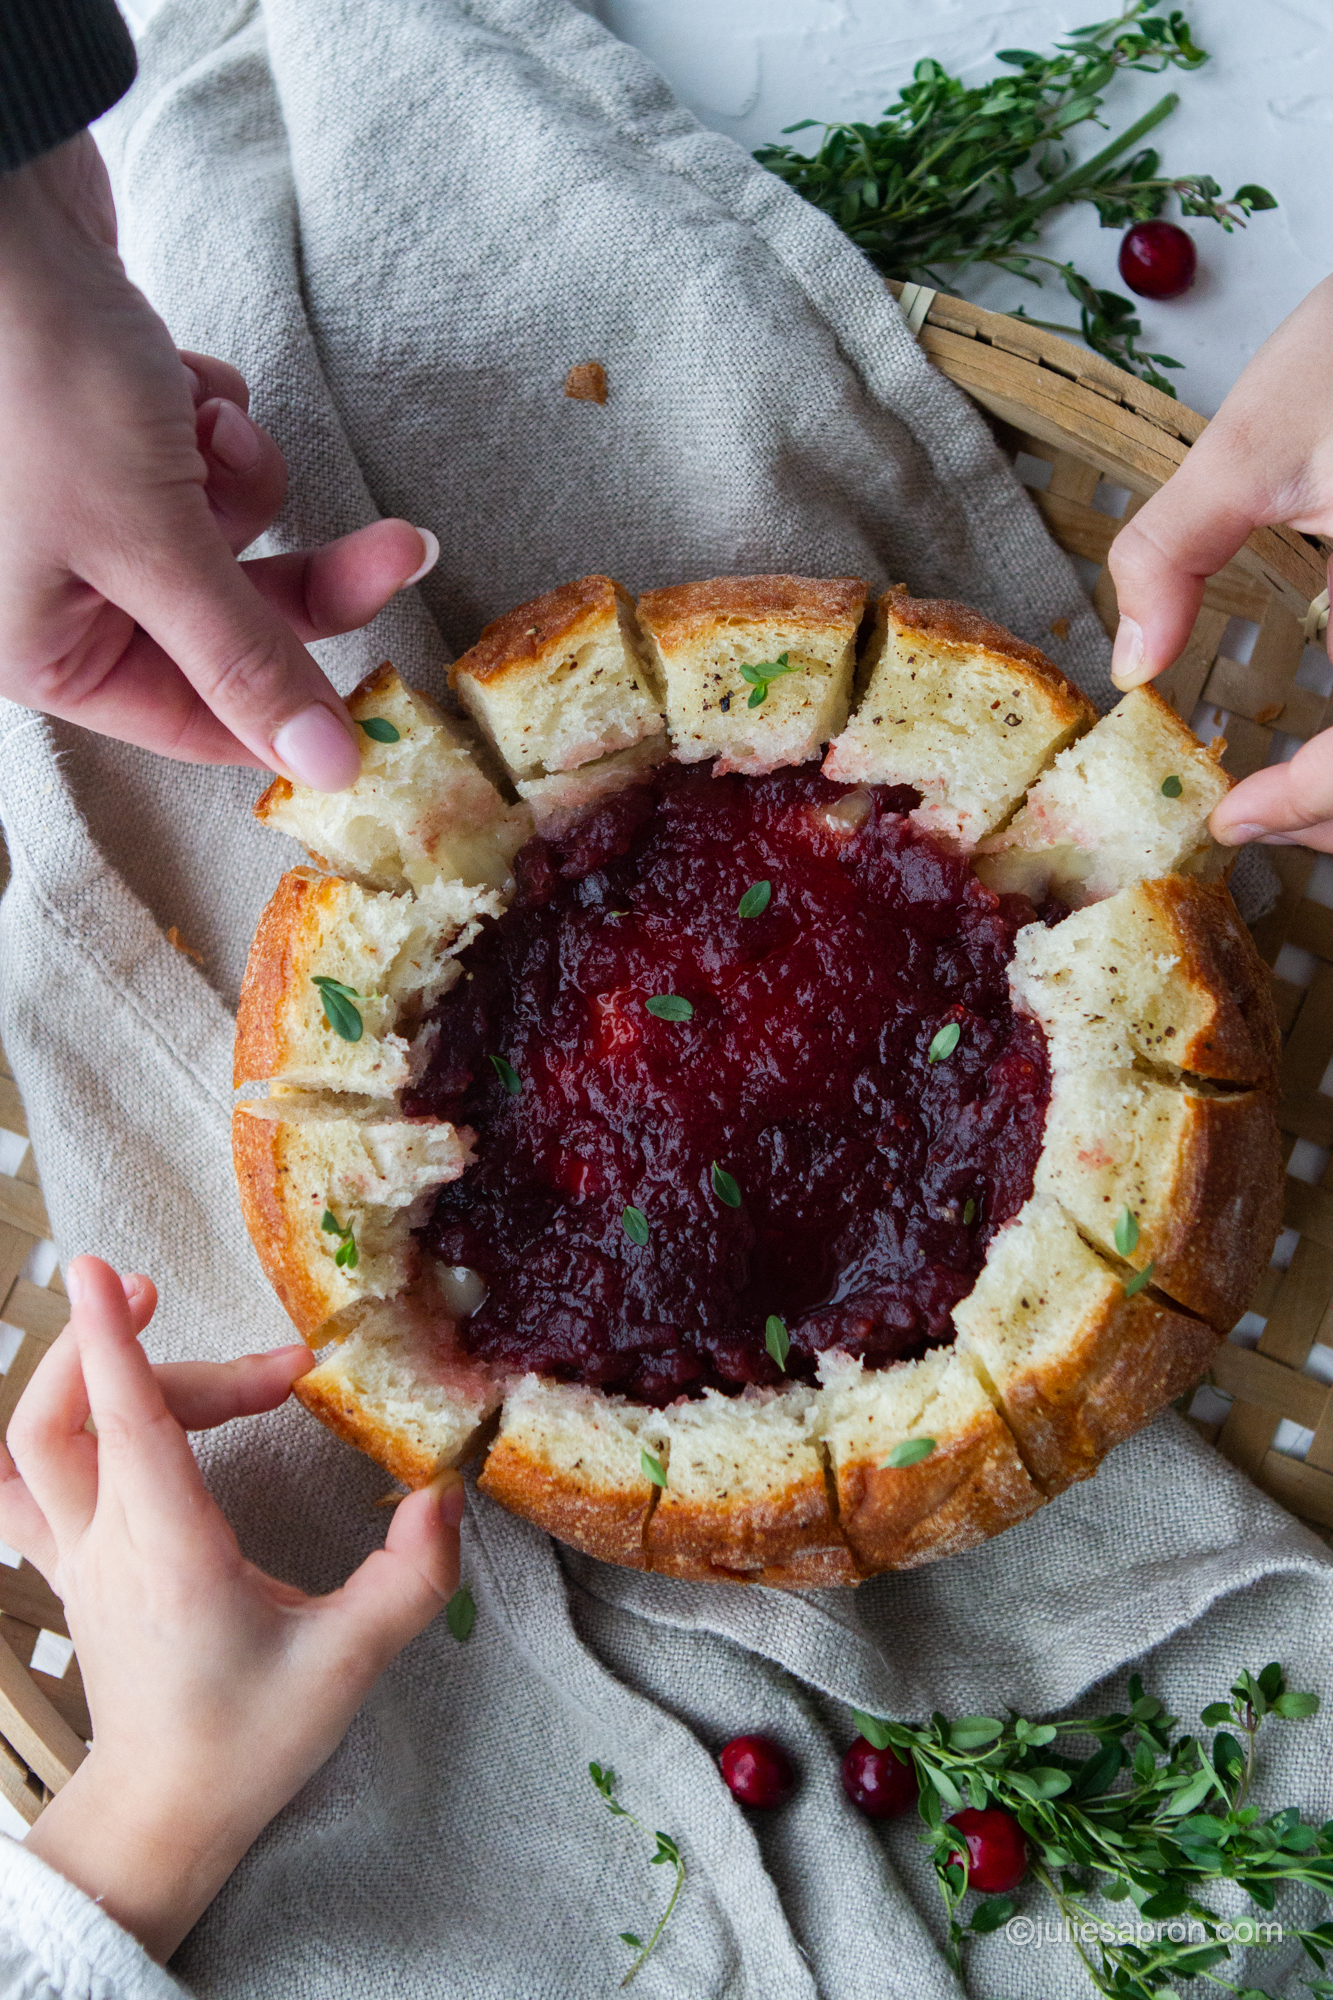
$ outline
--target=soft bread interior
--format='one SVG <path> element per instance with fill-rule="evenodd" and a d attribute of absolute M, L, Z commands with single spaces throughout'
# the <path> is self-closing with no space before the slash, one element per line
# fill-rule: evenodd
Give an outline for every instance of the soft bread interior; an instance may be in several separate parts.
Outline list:
<path fill-rule="evenodd" d="M 567 770 L 663 733 L 661 707 L 635 622 L 632 599 L 611 577 L 590 576 L 559 588 L 508 613 L 485 629 L 479 641 L 450 671 L 451 687 L 500 755 L 511 777 L 526 780 Z"/>
<path fill-rule="evenodd" d="M 686 763 L 717 757 L 716 773 L 761 774 L 813 758 L 845 721 L 855 663 L 856 638 L 865 605 L 866 585 L 858 578 L 823 580 L 783 576 L 727 577 L 651 591 L 637 600 L 638 617 L 659 682 L 664 687 L 668 727 L 675 757 Z M 742 668 L 777 664 L 784 656 L 790 671 L 769 680 L 762 701 L 749 705 L 757 687 L 743 677 Z"/>
<path fill-rule="evenodd" d="M 1048 771 L 1035 781 L 1010 825 L 985 843 L 976 868 L 981 878 L 999 891 L 1021 891 L 1040 903 L 1049 893 L 1074 906 L 1096 901 L 1131 883 L 1175 872 L 1208 878 L 1220 875 L 1228 857 L 1209 836 L 1207 819 L 1231 784 L 1220 763 L 1220 747 L 1205 749 L 1153 688 L 1135 687 L 1086 735 L 1059 754 Z"/>
<path fill-rule="evenodd" d="M 348 709 L 358 723 L 380 720 L 398 731 L 396 740 L 384 743 L 361 731 L 362 775 L 352 787 L 339 793 L 320 793 L 279 778 L 254 808 L 257 819 L 298 839 L 317 861 L 372 888 L 397 890 L 451 878 L 493 888 L 512 886 L 511 859 L 531 833 L 531 818 L 524 805 L 508 805 L 479 767 L 466 733 L 421 692 L 408 689 L 387 663 L 369 676 L 348 699 Z"/>
<path fill-rule="evenodd" d="M 475 935 L 483 917 L 498 915 L 504 904 L 496 893 L 441 879 L 426 885 L 415 895 L 370 891 L 342 878 L 297 868 L 282 879 L 262 918 L 252 948 L 238 1008 L 233 1078 L 238 1087 L 275 1078 L 302 1089 L 332 1089 L 389 1098 L 409 1079 L 410 1053 L 405 1031 L 461 974 L 457 955 Z M 350 1042 L 334 1030 L 317 978 L 328 977 L 351 989 L 361 1035 Z"/>
<path fill-rule="evenodd" d="M 233 1149 L 243 1212 L 271 1282 L 299 1330 L 310 1338 L 363 1299 L 389 1297 L 403 1290 L 418 1272 L 419 1256 L 412 1233 L 412 1205 L 430 1189 L 458 1177 L 470 1161 L 472 1134 L 441 1121 L 404 1119 L 382 1106 L 341 1099 L 282 1098 L 241 1103 L 233 1115 Z"/>
<path fill-rule="evenodd" d="M 1230 1083 L 1272 1085 L 1280 1046 L 1268 993 L 1269 974 L 1224 887 L 1187 877 L 1170 876 L 1132 885 L 1075 912 L 1052 928 L 1032 923 L 1019 932 L 1008 978 L 1016 1005 L 1041 1022 L 1054 1071 L 1121 1068 L 1141 1064 Z"/>
<path fill-rule="evenodd" d="M 923 795 L 914 817 L 932 832 L 970 848 L 1003 822 L 1053 755 L 1095 722 L 1096 710 L 1045 656 L 960 603 L 914 599 L 900 587 L 882 596 L 860 678 L 865 685 L 847 726 L 830 745 L 823 771 L 842 782 L 911 785 Z"/>
<path fill-rule="evenodd" d="M 959 1356 L 972 1362 L 1000 1408 L 1035 1479 L 1051 1494 L 1093 1473 L 1105 1453 L 1200 1377 L 1215 1351 L 1220 1336 L 1202 1321 L 1166 1309 L 1145 1291 L 1127 1298 L 1121 1276 L 1089 1246 L 1065 1211 L 1051 1198 L 1036 1194 L 995 1239 L 974 1290 L 955 1310 Z"/>
<path fill-rule="evenodd" d="M 501 1391 L 484 1366 L 468 1356 L 456 1339 L 453 1327 L 427 1294 L 422 1297 L 396 1298 L 362 1310 L 352 1330 L 317 1367 L 296 1382 L 295 1394 L 313 1414 L 349 1442 L 367 1452 L 396 1477 L 413 1488 L 424 1484 L 437 1470 L 464 1462 L 477 1448 L 500 1401 Z"/>
<path fill-rule="evenodd" d="M 665 733 L 648 737 L 631 748 L 618 751 L 571 770 L 531 780 L 519 780 L 517 790 L 534 815 L 536 833 L 547 839 L 560 839 L 581 815 L 609 797 L 646 778 L 671 752 Z"/>
<path fill-rule="evenodd" d="M 658 1489 L 643 1469 L 642 1453 L 647 1448 L 666 1469 L 670 1457 L 656 1412 L 584 1387 L 526 1375 L 510 1386 L 505 1397 L 499 1433 L 489 1452 L 479 1482 L 481 1490 L 512 1510 L 528 1516 L 573 1546 L 632 1568 L 645 1568 L 644 1532 Z"/>

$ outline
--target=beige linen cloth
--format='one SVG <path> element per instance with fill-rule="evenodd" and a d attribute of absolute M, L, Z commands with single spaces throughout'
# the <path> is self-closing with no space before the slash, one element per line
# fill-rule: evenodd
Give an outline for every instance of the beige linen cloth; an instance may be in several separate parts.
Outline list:
<path fill-rule="evenodd" d="M 1053 652 L 1105 698 L 1105 644 L 1076 582 L 971 407 L 924 363 L 878 278 L 830 224 L 678 107 L 647 61 L 559 0 L 171 0 L 144 45 L 141 81 L 112 121 L 111 147 L 129 262 L 180 341 L 238 362 L 292 466 L 291 498 L 270 547 L 300 546 L 393 512 L 437 529 L 439 568 L 363 634 L 322 649 L 343 690 L 384 655 L 428 687 L 489 616 L 569 576 L 607 569 L 634 589 L 727 571 L 851 572 L 966 598 Z M 970 1556 L 847 1591 L 795 1595 L 640 1578 L 576 1556 L 474 1495 L 462 1546 L 480 1615 L 465 1646 L 438 1619 L 384 1677 L 338 1753 L 266 1832 L 172 1962 L 191 1991 L 223 2000 L 545 2000 L 610 1995 L 628 1962 L 619 1931 L 650 1931 L 666 1891 L 647 1839 L 600 1808 L 586 1773 L 590 1757 L 615 1766 L 626 1805 L 679 1838 L 690 1874 L 675 1918 L 636 1987 L 643 2000 L 960 2000 L 939 1950 L 936 1897 L 910 1822 L 878 1830 L 845 1805 L 837 1777 L 852 1702 L 881 1713 L 1051 1711 L 1119 1697 L 1128 1661 L 1191 1720 L 1242 1665 L 1283 1659 L 1298 1685 L 1325 1687 L 1333 1589 L 1326 1550 L 1170 1417 L 1029 1523 Z M 255 918 L 294 851 L 250 821 L 256 774 L 176 767 L 5 707 L 0 712 L 0 801 L 15 874 L 0 917 L 0 1027 L 27 1104 L 61 1254 L 90 1249 L 156 1276 L 163 1307 L 145 1342 L 154 1356 L 230 1357 L 287 1333 L 242 1229 L 228 1159 L 232 1011 Z M 208 1479 L 253 1559 L 313 1590 L 334 1585 L 382 1537 L 384 1476 L 293 1407 L 198 1440 Z M 0 1843 L 0 1993 L 32 2000 L 139 2000 L 179 1990 L 102 1915 L 17 1846 Z M 1064 2000 L 1088 1989 L 1070 1951 L 993 1938 L 973 1951 L 972 1988 L 992 2000 Z M 746 1818 L 717 1776 L 713 1753 L 731 1734 L 756 1728 L 789 1745 L 803 1782 L 783 1812 Z M 1276 1727 L 1264 1784 L 1271 1801 L 1333 1811 L 1333 1736 L 1320 1721 Z M 594 357 L 608 370 L 606 407 L 564 399 L 566 369 Z M 165 941 L 173 924 L 200 966 Z"/>

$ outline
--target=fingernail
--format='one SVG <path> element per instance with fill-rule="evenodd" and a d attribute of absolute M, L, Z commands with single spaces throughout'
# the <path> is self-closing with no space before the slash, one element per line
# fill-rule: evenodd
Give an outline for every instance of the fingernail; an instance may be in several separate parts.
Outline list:
<path fill-rule="evenodd" d="M 338 717 L 326 705 L 316 702 L 301 711 L 281 727 L 272 740 L 272 751 L 292 779 L 317 791 L 332 792 L 346 788 L 356 781 L 361 771 L 361 752 Z"/>
<path fill-rule="evenodd" d="M 261 442 L 256 428 L 245 413 L 233 402 L 223 399 L 219 404 L 208 450 L 223 466 L 237 474 L 249 473 L 257 464 L 261 454 Z"/>
<path fill-rule="evenodd" d="M 86 1287 L 82 1273 L 77 1270 L 72 1262 L 63 1275 L 66 1293 L 72 1308 L 81 1304 L 85 1295 Z"/>
<path fill-rule="evenodd" d="M 1300 836 L 1296 834 L 1276 833 L 1261 833 L 1256 836 L 1262 844 L 1275 845 L 1297 845 L 1301 844 Z"/>
<path fill-rule="evenodd" d="M 466 1491 L 461 1482 L 455 1487 L 451 1487 L 442 1494 L 438 1504 L 438 1519 L 443 1526 L 450 1528 L 458 1528 L 461 1524 L 466 1502 Z"/>
<path fill-rule="evenodd" d="M 1119 622 L 1114 641 L 1111 668 L 1112 681 L 1124 692 L 1151 677 L 1151 668 L 1145 658 L 1142 628 L 1132 619 L 1123 616 Z"/>
<path fill-rule="evenodd" d="M 265 1350 L 259 1358 L 295 1357 L 308 1358 L 313 1358 L 310 1348 L 303 1342 L 285 1344 L 272 1350 Z"/>
<path fill-rule="evenodd" d="M 1223 846 L 1239 846 L 1258 839 L 1263 839 L 1269 830 L 1259 824 L 1245 823 L 1237 823 L 1214 830 L 1214 836 Z"/>
<path fill-rule="evenodd" d="M 425 554 L 420 566 L 405 580 L 401 588 L 406 588 L 418 582 L 431 571 L 438 561 L 440 553 L 440 543 L 434 533 L 427 529 L 413 524 L 422 541 Z"/>

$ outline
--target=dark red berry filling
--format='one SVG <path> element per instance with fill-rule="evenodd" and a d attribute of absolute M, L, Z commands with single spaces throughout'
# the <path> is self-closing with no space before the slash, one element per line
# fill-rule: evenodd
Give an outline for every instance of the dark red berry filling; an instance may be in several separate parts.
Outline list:
<path fill-rule="evenodd" d="M 490 1290 L 464 1329 L 469 1349 L 501 1366 L 599 1385 L 656 1405 L 702 1388 L 778 1382 L 786 1332 L 786 1375 L 811 1380 L 819 1352 L 836 1346 L 879 1366 L 953 1339 L 952 1308 L 971 1290 L 993 1233 L 1030 1195 L 1051 1083 L 1041 1029 L 1011 1009 L 1006 976 L 1017 930 L 1035 914 L 1024 898 L 995 896 L 958 857 L 904 816 L 918 801 L 912 791 L 833 785 L 812 764 L 751 780 L 667 763 L 652 780 L 604 801 L 561 840 L 533 839 L 518 857 L 516 903 L 468 948 L 464 978 L 434 1010 L 439 1038 L 407 1113 L 445 1118 L 477 1131 L 477 1164 L 440 1191 L 422 1238 L 435 1257 L 480 1272 Z M 772 885 L 761 914 L 738 914 L 747 889 Z"/>
<path fill-rule="evenodd" d="M 786 1752 L 769 1738 L 757 1734 L 733 1738 L 720 1753 L 719 1764 L 724 1781 L 738 1802 L 753 1808 L 770 1809 L 784 1804 L 795 1790 L 796 1774 Z"/>

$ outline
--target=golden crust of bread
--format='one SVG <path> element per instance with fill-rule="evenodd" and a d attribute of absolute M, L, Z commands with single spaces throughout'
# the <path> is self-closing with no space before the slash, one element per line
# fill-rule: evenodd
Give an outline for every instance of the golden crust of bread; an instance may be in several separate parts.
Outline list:
<path fill-rule="evenodd" d="M 644 593 L 637 601 L 638 616 L 655 631 L 664 647 L 673 648 L 711 630 L 719 620 L 766 625 L 770 623 L 821 628 L 860 616 L 867 587 L 861 578 L 816 579 L 782 574 L 767 574 L 743 577 L 724 577 L 664 587 Z"/>
<path fill-rule="evenodd" d="M 313 1414 L 412 1486 L 483 1445 L 482 1492 L 599 1559 L 687 1579 L 815 1589 L 959 1552 L 1028 1517 L 1195 1380 L 1249 1295 L 1276 1233 L 1282 1173 L 1272 1098 L 1277 1036 L 1266 973 L 1220 884 L 1204 823 L 1224 778 L 1154 691 L 1139 690 L 1085 737 L 1092 710 L 1050 660 L 964 605 L 912 598 L 899 586 L 880 603 L 880 630 L 959 664 L 987 656 L 1029 693 L 1048 759 L 981 872 L 1018 869 L 1088 905 L 1051 932 L 1029 933 L 1031 965 L 1012 972 L 1016 1000 L 1046 1025 L 1057 1080 L 1036 1191 L 1021 1217 L 995 1237 L 975 1290 L 956 1312 L 957 1344 L 874 1374 L 833 1355 L 820 1382 L 655 1410 L 535 1377 L 499 1383 L 466 1356 L 428 1269 L 378 1306 L 337 1291 L 331 1242 L 317 1245 L 284 1184 L 305 1157 L 281 1117 L 237 1116 L 236 1160 L 246 1220 L 277 1291 L 302 1329 L 347 1337 L 296 1390 Z M 653 679 L 673 651 L 709 703 L 706 669 L 775 657 L 774 635 L 809 631 L 809 699 L 797 675 L 779 679 L 748 721 L 708 719 L 718 744 L 694 751 L 673 719 L 674 756 L 718 755 L 717 769 L 771 769 L 815 730 L 840 728 L 865 587 L 857 579 L 721 578 L 647 593 L 636 608 L 658 665 L 637 652 L 635 608 L 609 577 L 584 578 L 494 621 L 452 677 L 544 703 L 533 669 L 594 626 Z M 309 994 L 314 940 L 341 921 L 345 883 L 294 872 L 260 921 L 238 1021 L 237 1080 L 271 1077 L 284 1093 L 310 1048 Z M 662 746 L 650 700 L 617 746 L 531 763 L 519 787 L 552 825 L 652 765 Z M 366 887 L 424 896 L 435 850 L 413 821 L 411 788 L 398 784 L 378 847 L 369 787 Z M 366 976 L 367 1058 L 395 1069 L 385 1098 L 400 1089 L 415 1017 L 408 987 Z M 437 725 L 452 784 L 478 782 L 452 726 L 423 707 L 421 745 Z M 416 701 L 386 667 L 357 690 L 360 707 Z M 394 949 L 393 911 L 358 913 L 364 950 Z M 1117 820 L 1105 773 L 1127 772 L 1144 796 Z M 1109 860 L 1073 852 L 1103 810 Z M 906 1466 L 889 1463 L 895 1444 L 930 1437 L 932 1450 Z M 1129 1206 L 1139 1237 L 1127 1259 L 1116 1250 L 1116 1222 Z M 1160 794 L 1159 764 L 1181 772 L 1185 796 Z M 1150 1286 L 1127 1297 L 1126 1281 L 1152 1263 Z M 304 824 L 317 828 L 321 806 L 303 799 Z M 420 973 L 428 992 L 453 970 Z M 518 812 L 493 795 L 487 814 Z M 1139 967 L 1123 977 L 1124 945 Z"/>

